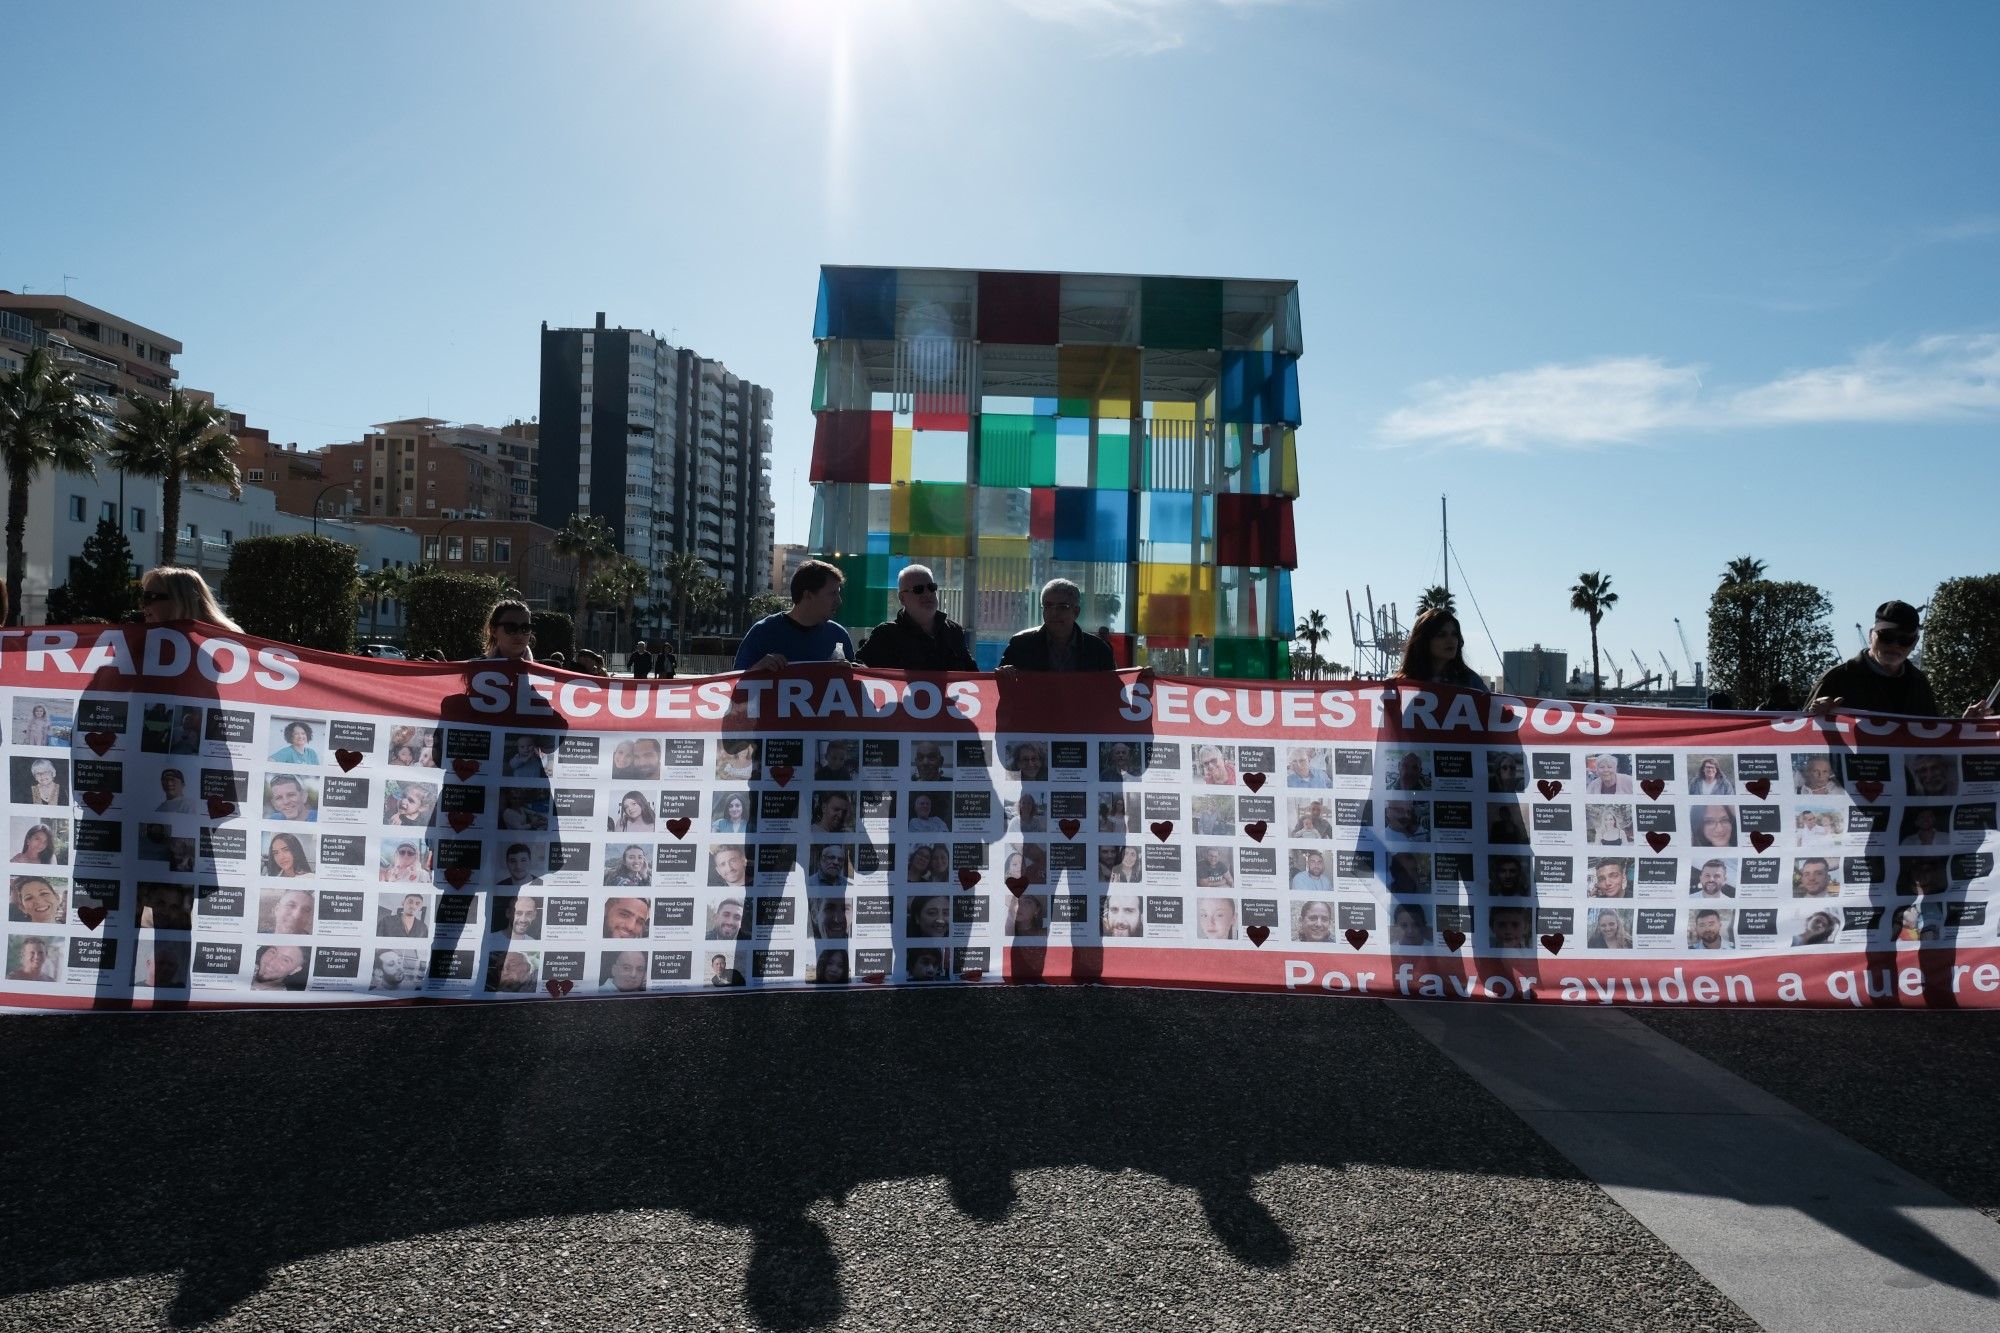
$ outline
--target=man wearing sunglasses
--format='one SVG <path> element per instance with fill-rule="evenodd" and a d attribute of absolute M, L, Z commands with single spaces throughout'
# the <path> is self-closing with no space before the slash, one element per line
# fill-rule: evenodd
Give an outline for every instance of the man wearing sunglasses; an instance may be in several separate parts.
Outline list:
<path fill-rule="evenodd" d="M 1005 678 L 1018 671 L 1047 672 L 1112 671 L 1117 667 L 1110 645 L 1101 638 L 1082 629 L 1077 622 L 1081 607 L 1081 589 L 1068 579 L 1052 579 L 1041 591 L 1042 626 L 1013 635 L 1004 651 L 998 673 Z"/>
<path fill-rule="evenodd" d="M 1815 687 L 1807 711 L 1823 714 L 1833 710 L 1878 712 L 1911 716 L 1936 717 L 1940 713 L 1931 685 L 1922 670 L 1908 661 L 1920 635 L 1919 613 L 1914 607 L 1897 599 L 1879 605 L 1866 651 L 1828 670 Z"/>
<path fill-rule="evenodd" d="M 864 643 L 859 660 L 869 667 L 924 671 L 973 671 L 978 670 L 967 646 L 964 630 L 939 608 L 939 589 L 931 569 L 915 564 L 906 567 L 898 577 L 897 595 L 901 608 L 893 620 L 879 624 Z"/>

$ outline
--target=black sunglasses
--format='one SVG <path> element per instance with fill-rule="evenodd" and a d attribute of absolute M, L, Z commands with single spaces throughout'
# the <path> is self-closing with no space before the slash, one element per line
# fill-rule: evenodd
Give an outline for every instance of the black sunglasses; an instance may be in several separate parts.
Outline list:
<path fill-rule="evenodd" d="M 1877 637 L 1884 643 L 1907 648 L 1912 647 L 1918 642 L 1919 634 L 1914 632 L 1906 633 L 1876 630 Z"/>
<path fill-rule="evenodd" d="M 532 634 L 532 626 L 529 622 L 505 621 L 495 623 L 494 628 L 500 631 L 516 634 Z"/>
<path fill-rule="evenodd" d="M 912 594 L 921 596 L 938 592 L 938 584 L 932 582 L 911 585 L 904 590 Z"/>

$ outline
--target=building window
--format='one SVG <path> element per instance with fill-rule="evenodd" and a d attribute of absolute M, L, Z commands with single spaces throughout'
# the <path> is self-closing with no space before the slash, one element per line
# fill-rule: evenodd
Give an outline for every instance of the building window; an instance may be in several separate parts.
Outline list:
<path fill-rule="evenodd" d="M 86 501 L 84 496 L 71 496 L 69 503 L 69 516 L 72 521 L 80 522 L 84 521 L 86 514 Z"/>
<path fill-rule="evenodd" d="M 134 507 L 130 511 L 130 530 L 142 533 L 146 531 L 146 514 L 144 508 Z"/>
<path fill-rule="evenodd" d="M 495 538 L 493 544 L 493 560 L 497 563 L 511 563 L 512 557 L 510 539 Z"/>
<path fill-rule="evenodd" d="M 117 507 L 115 501 L 102 501 L 99 508 L 99 520 L 111 522 L 115 525 L 117 520 Z"/>
<path fill-rule="evenodd" d="M 262 469 L 249 469 L 247 475 L 247 480 L 251 482 L 262 482 L 264 479 L 264 473 Z"/>
<path fill-rule="evenodd" d="M 437 469 L 437 464 L 435 460 L 428 460 L 426 466 L 426 471 L 434 473 Z"/>
<path fill-rule="evenodd" d="M 435 535 L 424 538 L 422 559 L 426 562 L 434 563 L 438 560 L 439 546 L 439 540 Z"/>
<path fill-rule="evenodd" d="M 488 539 L 483 537 L 474 537 L 471 543 L 471 560 L 475 563 L 487 563 L 489 544 Z"/>
<path fill-rule="evenodd" d="M 437 507 L 437 501 L 433 498 L 425 500 L 425 506 L 427 510 L 435 510 Z"/>
<path fill-rule="evenodd" d="M 233 531 L 228 529 L 222 529 L 220 533 L 220 540 L 226 546 L 233 544 Z"/>
<path fill-rule="evenodd" d="M 364 461 L 360 459 L 353 460 L 353 471 L 358 473 L 364 471 Z"/>
<path fill-rule="evenodd" d="M 459 536 L 451 536 L 446 539 L 446 562 L 462 562 L 464 558 L 464 539 Z"/>

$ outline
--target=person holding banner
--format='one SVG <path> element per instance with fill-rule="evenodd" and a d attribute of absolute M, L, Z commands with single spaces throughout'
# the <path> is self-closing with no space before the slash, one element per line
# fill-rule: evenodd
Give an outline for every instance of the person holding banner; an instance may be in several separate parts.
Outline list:
<path fill-rule="evenodd" d="M 977 671 L 977 666 L 968 648 L 963 628 L 939 609 L 939 587 L 931 570 L 922 564 L 909 565 L 898 575 L 897 596 L 901 608 L 894 619 L 879 624 L 865 641 L 858 660 L 871 667 L 926 671 Z"/>
<path fill-rule="evenodd" d="M 1823 715 L 1834 710 L 1882 712 L 1907 716 L 1936 717 L 1941 713 L 1926 673 L 1907 660 L 1919 641 L 1921 626 L 1917 608 L 1894 598 L 1878 606 L 1866 650 L 1826 671 L 1812 691 L 1806 711 Z M 1989 706 L 1981 700 L 1966 707 L 1963 716 L 1976 719 L 1988 715 Z"/>
<path fill-rule="evenodd" d="M 1462 655 L 1463 637 L 1458 620 L 1452 612 L 1440 607 L 1434 607 L 1419 615 L 1412 626 L 1397 676 L 1410 682 L 1444 684 L 1485 692 L 1487 683 L 1466 664 Z"/>
<path fill-rule="evenodd" d="M 821 560 L 808 560 L 794 574 L 790 588 L 793 604 L 789 611 L 767 616 L 753 624 L 740 643 L 733 669 L 740 672 L 750 670 L 779 670 L 793 663 L 852 661 L 855 655 L 853 641 L 845 628 L 832 619 L 841 607 L 844 576 L 836 566 Z"/>
<path fill-rule="evenodd" d="M 1108 642 L 1080 628 L 1077 621 L 1081 608 L 1081 588 L 1071 580 L 1058 578 L 1045 583 L 1041 593 L 1043 625 L 1014 635 L 1004 650 L 998 672 L 1001 677 L 1010 678 L 1020 671 L 1043 672 L 1114 671 L 1117 661 Z"/>
<path fill-rule="evenodd" d="M 489 611 L 485 624 L 486 658 L 523 662 L 535 661 L 532 650 L 533 635 L 532 612 L 524 602 L 512 599 L 497 601 Z"/>
<path fill-rule="evenodd" d="M 161 566 L 148 570 L 141 578 L 142 613 L 147 624 L 157 624 L 184 620 L 202 622 L 239 634 L 246 632 L 222 610 L 199 573 L 189 567 Z"/>

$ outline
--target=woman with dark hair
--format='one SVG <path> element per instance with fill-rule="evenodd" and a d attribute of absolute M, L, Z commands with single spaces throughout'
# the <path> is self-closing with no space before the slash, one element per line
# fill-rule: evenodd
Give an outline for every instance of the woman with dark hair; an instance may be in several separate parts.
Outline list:
<path fill-rule="evenodd" d="M 1418 616 L 1411 630 L 1398 672 L 1398 678 L 1415 682 L 1445 684 L 1483 691 L 1487 688 L 1484 680 L 1465 663 L 1463 656 L 1463 637 L 1457 617 L 1445 608 L 1435 607 Z"/>
<path fill-rule="evenodd" d="M 313 869 L 300 840 L 293 834 L 281 832 L 273 835 L 263 860 L 262 873 L 267 877 L 298 877 L 313 875 Z"/>
<path fill-rule="evenodd" d="M 655 828 L 655 813 L 653 807 L 641 791 L 629 790 L 620 800 L 618 811 L 607 819 L 609 832 L 652 832 Z"/>
<path fill-rule="evenodd" d="M 907 933 L 910 937 L 941 938 L 950 936 L 951 918 L 950 898 L 940 895 L 921 895 L 910 898 L 907 907 Z"/>
<path fill-rule="evenodd" d="M 486 657 L 525 662 L 535 661 L 532 650 L 533 631 L 531 610 L 524 602 L 509 599 L 496 602 L 486 617 Z"/>
<path fill-rule="evenodd" d="M 1689 813 L 1693 845 L 1700 847 L 1735 847 L 1738 843 L 1738 826 L 1732 806 L 1717 804 L 1691 806 Z"/>
<path fill-rule="evenodd" d="M 21 849 L 11 859 L 13 864 L 53 864 L 55 841 L 51 826 L 37 822 L 26 831 Z"/>

